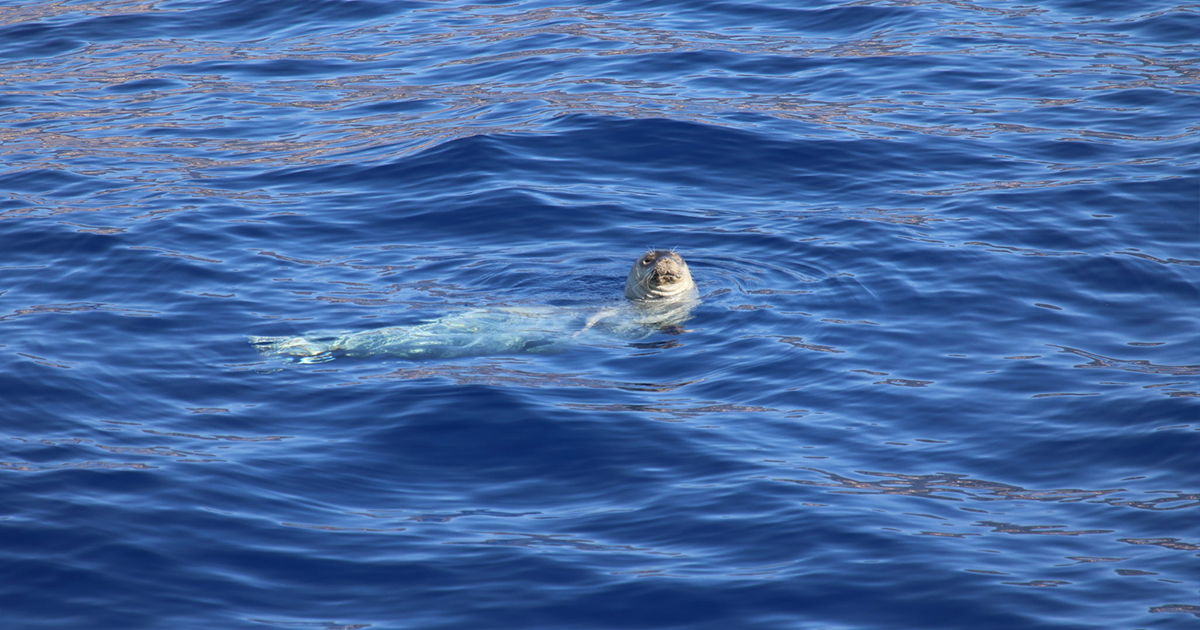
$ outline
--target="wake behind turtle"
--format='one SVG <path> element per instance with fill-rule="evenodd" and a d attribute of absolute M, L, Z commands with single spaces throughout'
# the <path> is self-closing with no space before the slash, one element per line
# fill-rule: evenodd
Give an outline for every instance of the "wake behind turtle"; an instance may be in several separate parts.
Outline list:
<path fill-rule="evenodd" d="M 629 272 L 624 289 L 625 301 L 606 308 L 512 307 L 467 310 L 417 324 L 350 333 L 343 332 L 309 333 L 296 337 L 249 337 L 250 343 L 264 355 L 300 357 L 301 362 L 322 362 L 340 355 L 355 357 L 383 355 L 414 359 L 511 354 L 560 352 L 580 343 L 618 339 L 636 340 L 685 322 L 698 302 L 698 292 L 683 258 L 673 251 L 653 249 L 638 257 Z"/>

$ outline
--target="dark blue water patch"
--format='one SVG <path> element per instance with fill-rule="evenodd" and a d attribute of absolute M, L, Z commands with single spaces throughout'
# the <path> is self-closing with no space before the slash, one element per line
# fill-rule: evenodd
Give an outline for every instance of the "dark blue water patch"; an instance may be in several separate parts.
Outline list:
<path fill-rule="evenodd" d="M 371 19 L 392 13 L 392 8 L 370 2 L 330 2 L 310 2 L 300 11 L 278 4 L 262 3 L 251 9 L 239 2 L 205 3 L 198 6 L 193 3 L 168 3 L 161 8 L 167 10 L 109 15 L 95 15 L 72 21 L 56 20 L 55 29 L 77 34 L 82 39 L 95 42 L 158 36 L 165 32 L 172 35 L 211 40 L 245 41 L 266 36 L 284 36 L 293 37 L 318 33 L 361 19 Z"/>
<path fill-rule="evenodd" d="M 1200 14 L 1187 7 L 1176 7 L 1172 10 L 1144 14 L 1136 21 L 1131 20 L 1107 26 L 1115 31 L 1132 34 L 1163 45 L 1195 43 L 1195 33 L 1200 32 Z"/>
<path fill-rule="evenodd" d="M 718 86 L 729 87 L 740 79 L 749 81 L 745 85 L 760 94 L 802 94 L 814 91 L 809 83 L 813 78 L 805 74 L 811 72 L 820 73 L 826 71 L 826 65 L 820 60 L 788 55 L 760 55 L 748 56 L 725 51 L 696 51 L 679 55 L 691 55 L 693 59 L 714 67 L 704 74 L 690 78 L 688 82 Z M 726 72 L 743 74 L 738 78 L 727 76 Z M 644 61 L 632 61 L 640 66 Z"/>
<path fill-rule="evenodd" d="M 79 400 L 77 392 L 87 391 L 87 380 L 82 378 L 77 379 L 66 369 L 52 365 L 43 365 L 46 361 L 33 355 L 28 355 L 17 361 L 6 360 L 5 374 L 0 379 L 0 394 L 7 400 L 6 407 L 9 417 L 6 423 L 7 436 L 31 441 L 38 436 L 59 436 L 68 434 L 77 427 L 77 420 L 71 420 L 63 417 L 58 402 L 73 399 Z M 5 451 L 5 460 L 9 460 L 17 449 L 9 445 Z M 5 349 L 11 353 L 12 347 L 6 343 Z"/>
<path fill-rule="evenodd" d="M 1048 4 L 1057 12 L 1061 11 L 1065 14 L 1076 14 L 1076 19 L 1087 18 L 1136 18 L 1163 10 L 1169 10 L 1177 8 L 1168 2 L 1160 2 L 1158 7 L 1151 3 L 1140 5 L 1131 5 L 1115 0 L 1100 0 L 1095 2 L 1076 0 L 1056 0 Z"/>
<path fill-rule="evenodd" d="M 76 198 L 89 195 L 102 190 L 110 190 L 114 187 L 112 182 L 106 179 L 89 177 L 63 170 L 47 168 L 31 168 L 6 174 L 0 176 L 0 186 L 11 192 L 42 194 L 48 192 L 66 198 Z"/>
<path fill-rule="evenodd" d="M 5 263 L 16 266 L 26 265 L 30 266 L 51 265 L 62 258 L 75 259 L 99 258 L 111 251 L 119 242 L 110 236 L 79 231 L 66 226 L 48 226 L 38 222 L 14 221 L 6 221 L 2 242 L 5 252 Z"/>
<path fill-rule="evenodd" d="M 1065 173 L 1065 177 L 1084 175 L 1091 177 L 1103 176 L 1103 170 L 1095 168 L 1095 165 L 1118 161 L 1126 155 L 1127 148 L 1101 142 L 1072 140 L 1060 138 L 1040 140 L 1024 143 L 1026 150 L 1025 155 L 1032 155 L 1053 163 L 1058 167 L 1076 164 L 1090 166 L 1086 173 L 1072 172 Z M 1050 118 L 1056 116 L 1056 112 L 1038 112 L 1046 117 L 1039 120 L 1039 124 L 1050 124 Z M 1154 172 L 1149 167 L 1147 172 Z M 1085 196 L 1088 192 L 1081 191 Z"/>
<path fill-rule="evenodd" d="M 481 396 L 495 400 L 496 391 L 443 392 L 442 397 L 449 405 L 429 407 L 423 416 L 369 440 L 381 461 L 385 457 L 401 478 L 424 474 L 421 470 L 439 470 L 443 481 L 475 487 L 476 501 L 491 502 L 512 494 L 511 484 L 547 501 L 572 495 L 587 487 L 597 494 L 596 500 L 615 501 L 632 497 L 632 491 L 656 476 L 648 471 L 639 472 L 637 462 L 652 462 L 655 469 L 701 468 L 714 473 L 712 462 L 691 461 L 671 454 L 683 449 L 671 449 L 669 440 L 651 439 L 640 449 L 626 437 L 633 427 L 572 421 L 573 414 L 509 414 L 502 411 L 480 425 L 473 411 L 454 413 L 463 401 Z M 527 475 L 530 469 L 541 470 L 543 474 Z M 589 448 L 579 449 L 580 444 L 590 444 Z"/>
<path fill-rule="evenodd" d="M 6 29 L 0 29 L 0 38 L 10 41 L 22 42 L 21 46 L 12 50 L 0 51 L 0 58 L 15 60 L 39 59 L 64 54 L 85 46 L 85 41 L 72 38 L 47 36 L 48 28 L 38 25 L 24 25 L 18 27 Z"/>
<path fill-rule="evenodd" d="M 16 60 L 22 59 L 54 57 L 99 42 L 119 41 L 131 37 L 144 36 L 163 26 L 161 18 L 150 13 L 140 14 L 97 15 L 69 20 L 60 19 L 18 23 L 0 29 L 0 40 L 6 43 L 10 49 L 0 53 L 0 57 Z"/>
<path fill-rule="evenodd" d="M 394 218 L 363 217 L 364 221 L 386 226 L 393 225 L 398 229 L 412 229 L 448 244 L 455 242 L 455 235 L 464 229 L 477 234 L 481 241 L 501 246 L 524 234 L 535 233 L 552 227 L 559 241 L 570 240 L 576 235 L 609 230 L 612 222 L 626 217 L 628 221 L 644 217 L 619 206 L 606 204 L 582 206 L 576 205 L 568 210 L 533 191 L 514 188 L 484 190 L 467 198 L 445 199 L 417 214 L 410 212 L 397 212 Z"/>
<path fill-rule="evenodd" d="M 1194 275 L 1182 270 L 1177 274 L 1163 274 L 1149 268 L 1154 263 L 1133 256 L 1065 257 L 1060 272 L 1071 281 L 1071 289 L 1060 294 L 1064 296 L 1072 295 L 1094 305 L 1095 289 L 1101 284 L 1125 293 L 1131 301 L 1140 304 L 1143 316 L 1153 318 L 1156 313 L 1169 314 L 1171 305 L 1185 303 L 1196 296 L 1197 288 L 1194 282 Z M 1137 318 L 1130 317 L 1113 320 L 1116 325 L 1130 325 L 1136 323 Z M 1047 295 L 1047 300 L 1054 301 L 1053 297 Z"/>
<path fill-rule="evenodd" d="M 106 90 L 118 93 L 133 93 L 170 90 L 178 90 L 188 87 L 186 83 L 177 80 L 154 78 L 156 79 L 144 79 L 131 81 L 115 85 L 107 86 Z"/>
<path fill-rule="evenodd" d="M 346 113 L 351 114 L 361 113 L 366 114 L 388 114 L 432 112 L 444 108 L 447 103 L 438 99 L 414 99 L 410 100 L 393 100 L 369 103 L 356 108 L 349 109 Z"/>
<path fill-rule="evenodd" d="M 495 71 L 498 67 L 489 60 L 514 62 L 526 59 L 572 57 L 582 52 L 581 47 L 605 50 L 612 46 L 595 46 L 599 43 L 593 38 L 581 37 L 577 34 L 569 32 L 548 32 L 538 29 L 522 36 L 501 38 L 487 41 L 488 46 L 479 48 L 478 56 L 472 60 L 457 60 L 443 65 L 452 68 L 458 64 L 466 67 L 482 65 Z M 550 28 L 556 21 L 550 20 L 541 25 Z M 521 60 L 514 59 L 512 53 L 517 53 Z M 514 63 L 512 67 L 520 67 Z M 500 63 L 502 69 L 506 66 Z M 472 61 L 476 63 L 466 63 Z"/>
<path fill-rule="evenodd" d="M 677 28 L 682 37 L 693 41 L 704 42 L 706 31 L 711 31 L 713 23 L 723 24 L 719 31 L 734 31 L 726 25 L 750 22 L 759 24 L 763 33 L 800 33 L 823 38 L 844 38 L 880 30 L 899 31 L 906 28 L 915 29 L 927 23 L 921 11 L 904 11 L 889 7 L 859 6 L 838 6 L 833 3 L 823 3 L 831 6 L 800 8 L 789 6 L 773 6 L 769 3 L 720 2 L 700 7 L 682 4 L 666 15 L 653 14 L 660 18 L 656 23 Z M 641 10 L 655 12 L 663 9 L 650 3 L 639 7 L 633 4 L 621 7 L 623 11 Z"/>
<path fill-rule="evenodd" d="M 932 23 L 922 13 L 901 10 L 891 7 L 853 6 L 832 6 L 808 10 L 801 9 L 783 10 L 772 7 L 765 16 L 767 24 L 777 29 L 785 24 L 794 32 L 805 33 L 823 38 L 835 39 L 866 35 L 879 32 L 899 33 L 926 28 Z M 734 5 L 744 11 L 755 12 L 753 5 Z"/>
<path fill-rule="evenodd" d="M 510 180 L 536 178 L 552 183 L 576 183 L 598 177 L 651 177 L 665 185 L 702 187 L 715 179 L 721 181 L 728 193 L 767 197 L 813 191 L 824 195 L 861 188 L 860 167 L 882 172 L 897 158 L 887 150 L 901 146 L 884 143 L 874 146 L 855 143 L 819 141 L 779 143 L 764 137 L 734 130 L 700 128 L 683 123 L 580 119 L 560 122 L 559 126 L 570 125 L 553 136 L 538 135 L 476 136 L 452 140 L 425 151 L 380 166 L 366 167 L 345 164 L 283 171 L 249 180 L 205 181 L 235 187 L 298 185 L 311 182 L 333 184 L 337 186 L 372 184 L 398 192 L 406 188 L 446 190 L 494 177 Z M 961 149 L 949 150 L 941 152 L 932 148 L 921 153 L 925 169 L 953 169 L 953 157 Z M 742 167 L 751 159 L 757 168 L 747 173 Z M 997 161 L 997 168 L 1021 166 Z M 822 175 L 811 174 L 817 164 L 821 165 Z M 544 169 L 547 160 L 554 164 L 554 170 Z M 907 179 L 896 179 L 895 184 L 908 183 Z M 934 159 L 944 155 L 946 163 Z"/>
<path fill-rule="evenodd" d="M 1146 109 L 1158 106 L 1164 106 L 1170 108 L 1173 103 L 1185 103 L 1192 95 L 1185 91 L 1167 92 L 1160 90 L 1138 87 L 1125 87 L 1121 89 L 1108 89 L 1096 95 L 1093 100 L 1097 105 L 1119 107 L 1138 108 L 1139 114 L 1131 122 L 1143 123 L 1149 116 L 1153 116 L 1158 113 L 1156 109 Z"/>
<path fill-rule="evenodd" d="M 387 3 L 367 1 L 346 2 L 339 0 L 320 0 L 306 4 L 300 8 L 281 3 L 260 3 L 253 6 L 233 0 L 216 3 L 204 3 L 190 11 L 181 12 L 176 19 L 181 29 L 203 33 L 206 38 L 240 41 L 262 37 L 293 37 L 308 35 L 378 18 L 395 13 L 396 7 Z M 421 3 L 415 3 L 401 8 L 406 11 Z"/>
<path fill-rule="evenodd" d="M 503 169 L 509 173 L 517 170 L 515 166 L 527 162 L 500 139 L 484 136 L 471 136 L 438 145 L 411 158 L 404 158 L 389 164 L 365 168 L 356 165 L 342 164 L 278 172 L 260 180 L 268 184 L 309 182 L 340 185 L 368 183 L 392 189 L 402 185 L 435 187 L 447 190 L 455 188 L 455 184 L 478 185 L 492 170 Z M 471 164 L 473 168 L 462 168 Z M 246 183 L 255 184 L 257 180 Z"/>
<path fill-rule="evenodd" d="M 1164 397 L 1156 401 L 1147 401 L 1131 394 L 1120 398 L 1104 391 L 1092 396 L 1077 395 L 1043 399 L 1036 405 L 1049 425 L 1058 424 L 1064 429 L 1050 432 L 1036 440 L 1021 440 L 1006 452 L 1012 462 L 1046 461 L 1071 462 L 1064 468 L 1074 471 L 1070 476 L 1055 472 L 1055 483 L 1072 485 L 1096 476 L 1096 472 L 1107 472 L 1114 480 L 1151 467 L 1172 470 L 1183 476 L 1194 463 L 1193 454 L 1198 445 L 1193 432 L 1162 430 L 1166 426 L 1187 424 L 1194 410 L 1176 400 Z M 1073 426 L 1087 426 L 1093 434 L 1066 429 Z M 1126 434 L 1119 443 L 1110 438 L 1115 430 Z M 1113 470 L 1113 461 L 1121 461 L 1120 467 Z"/>
<path fill-rule="evenodd" d="M 176 64 L 164 66 L 158 69 L 176 75 L 218 75 L 225 78 L 248 80 L 260 80 L 267 77 L 273 80 L 286 80 L 298 77 L 313 78 L 331 77 L 342 74 L 351 66 L 349 62 L 326 59 L 282 58 L 272 59 L 253 59 L 234 61 L 206 61 L 182 65 Z"/>

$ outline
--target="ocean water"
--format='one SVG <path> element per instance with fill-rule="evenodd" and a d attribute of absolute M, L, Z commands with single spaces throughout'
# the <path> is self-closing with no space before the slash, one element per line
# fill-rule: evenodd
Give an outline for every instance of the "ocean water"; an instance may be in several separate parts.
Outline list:
<path fill-rule="evenodd" d="M 660 629 L 1182 629 L 1200 626 L 1200 141 L 1200 4 L 1167 1 L 985 0 L 491 2 L 6 0 L 0 10 L 0 627 L 19 629 Z M 619 298 L 629 264 L 648 248 L 673 248 L 689 262 L 703 300 L 686 323 L 640 339 L 572 343 L 564 352 L 419 359 L 341 356 L 317 364 L 260 356 L 246 338 L 409 325 L 469 309 L 602 307 Z"/>

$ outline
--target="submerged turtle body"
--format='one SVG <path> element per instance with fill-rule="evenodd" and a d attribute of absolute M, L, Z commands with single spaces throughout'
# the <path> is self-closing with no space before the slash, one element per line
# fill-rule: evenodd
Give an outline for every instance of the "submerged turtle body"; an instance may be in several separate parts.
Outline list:
<path fill-rule="evenodd" d="M 541 307 L 511 307 L 467 310 L 411 326 L 399 326 L 352 333 L 311 333 L 296 337 L 250 337 L 249 341 L 264 355 L 287 355 L 299 357 L 305 362 L 319 362 L 341 355 L 355 357 L 383 355 L 414 359 L 489 355 L 561 352 L 579 343 L 642 339 L 654 333 L 685 322 L 698 302 L 697 292 L 683 259 L 673 252 L 657 250 L 644 255 L 635 262 L 624 291 L 630 300 L 601 309 Z"/>

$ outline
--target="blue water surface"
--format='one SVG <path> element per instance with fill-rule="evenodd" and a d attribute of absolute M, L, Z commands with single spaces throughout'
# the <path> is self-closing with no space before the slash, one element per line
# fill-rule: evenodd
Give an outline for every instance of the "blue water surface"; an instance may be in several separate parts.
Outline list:
<path fill-rule="evenodd" d="M 25 629 L 638 629 L 1186 629 L 1200 624 L 1200 188 L 1198 172 L 1200 4 L 1166 1 L 611 1 L 607 2 L 14 0 L 0 1 L 0 626 Z M 566 352 L 413 360 L 381 355 L 310 363 L 260 356 L 246 338 L 409 325 L 466 309 L 606 306 L 619 298 L 629 264 L 647 248 L 675 248 L 689 263 L 704 300 L 687 323 L 641 339 L 573 343 Z"/>

